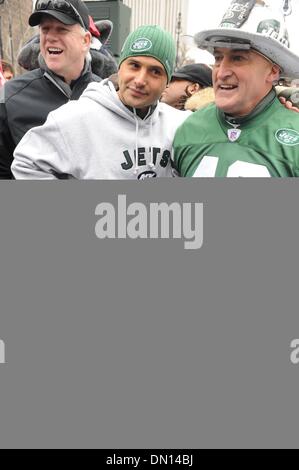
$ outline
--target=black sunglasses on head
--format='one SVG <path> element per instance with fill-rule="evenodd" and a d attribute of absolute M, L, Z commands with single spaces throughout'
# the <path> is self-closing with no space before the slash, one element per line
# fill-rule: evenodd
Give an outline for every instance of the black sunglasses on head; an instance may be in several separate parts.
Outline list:
<path fill-rule="evenodd" d="M 50 10 L 52 10 L 60 12 L 65 14 L 69 16 L 80 23 L 83 28 L 86 29 L 86 27 L 81 16 L 74 6 L 70 3 L 65 0 L 37 0 L 35 6 L 35 11 Z"/>

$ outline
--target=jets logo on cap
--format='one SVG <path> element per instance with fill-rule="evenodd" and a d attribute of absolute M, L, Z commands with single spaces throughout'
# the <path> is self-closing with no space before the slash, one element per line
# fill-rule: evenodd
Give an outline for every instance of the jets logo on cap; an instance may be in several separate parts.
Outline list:
<path fill-rule="evenodd" d="M 133 43 L 131 47 L 131 51 L 136 52 L 144 52 L 150 50 L 152 46 L 152 42 L 149 39 L 145 38 L 139 38 Z"/>
<path fill-rule="evenodd" d="M 276 140 L 280 143 L 284 145 L 291 146 L 298 145 L 299 143 L 299 133 L 296 131 L 292 129 L 283 128 L 276 131 L 275 136 Z"/>

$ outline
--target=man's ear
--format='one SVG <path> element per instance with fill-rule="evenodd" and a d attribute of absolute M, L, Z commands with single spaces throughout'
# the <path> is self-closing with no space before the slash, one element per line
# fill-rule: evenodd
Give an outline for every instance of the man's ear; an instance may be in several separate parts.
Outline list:
<path fill-rule="evenodd" d="M 199 91 L 202 87 L 199 83 L 194 83 L 193 86 L 193 94 Z"/>
<path fill-rule="evenodd" d="M 84 42 L 84 46 L 85 44 L 89 49 L 91 42 L 91 33 L 88 31 L 86 31 L 83 38 Z"/>
<path fill-rule="evenodd" d="M 278 65 L 274 64 L 272 64 L 271 72 L 270 74 L 270 78 L 271 82 L 274 82 L 279 80 L 280 75 L 281 71 Z"/>
<path fill-rule="evenodd" d="M 197 92 L 203 87 L 197 83 L 194 83 L 190 84 L 187 88 L 190 95 L 192 95 Z"/>

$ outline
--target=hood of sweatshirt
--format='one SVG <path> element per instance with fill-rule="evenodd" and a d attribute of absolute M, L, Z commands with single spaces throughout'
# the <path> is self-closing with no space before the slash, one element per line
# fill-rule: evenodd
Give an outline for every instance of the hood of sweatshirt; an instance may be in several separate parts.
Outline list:
<path fill-rule="evenodd" d="M 129 121 L 135 126 L 135 158 L 134 174 L 138 174 L 139 170 L 138 159 L 136 155 L 138 155 L 139 135 L 141 129 L 148 127 L 149 129 L 150 140 L 152 140 L 153 127 L 159 118 L 159 106 L 156 104 L 150 107 L 147 114 L 143 119 L 138 116 L 136 108 L 129 108 L 122 103 L 113 84 L 108 78 L 99 83 L 95 82 L 90 83 L 82 95 L 81 99 L 89 99 L 108 109 L 120 117 Z M 154 158 L 152 149 L 149 164 L 150 169 L 155 170 Z"/>
<path fill-rule="evenodd" d="M 89 99 L 96 102 L 112 111 L 121 116 L 135 123 L 137 117 L 140 122 L 147 123 L 149 118 L 152 117 L 154 120 L 158 118 L 158 113 L 153 112 L 156 110 L 157 106 L 156 104 L 151 107 L 147 116 L 143 119 L 138 116 L 135 109 L 129 108 L 123 104 L 119 97 L 117 92 L 113 84 L 109 79 L 105 79 L 99 83 L 95 82 L 91 82 L 86 89 L 82 97 Z"/>

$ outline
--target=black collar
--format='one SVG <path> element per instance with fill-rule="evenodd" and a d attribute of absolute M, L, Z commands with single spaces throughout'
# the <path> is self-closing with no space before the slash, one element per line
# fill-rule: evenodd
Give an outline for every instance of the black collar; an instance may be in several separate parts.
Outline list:
<path fill-rule="evenodd" d="M 267 108 L 272 104 L 276 97 L 276 93 L 273 87 L 270 91 L 256 106 L 248 115 L 239 117 L 237 116 L 231 116 L 219 110 L 219 114 L 226 122 L 234 127 L 237 127 L 244 124 L 259 114 Z"/>

